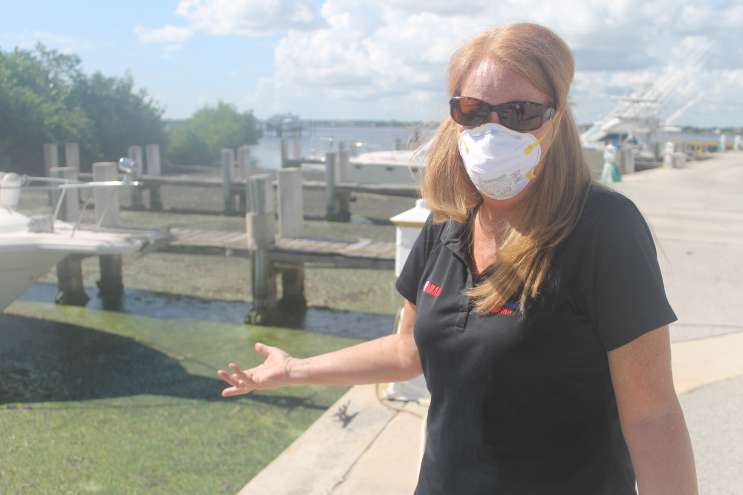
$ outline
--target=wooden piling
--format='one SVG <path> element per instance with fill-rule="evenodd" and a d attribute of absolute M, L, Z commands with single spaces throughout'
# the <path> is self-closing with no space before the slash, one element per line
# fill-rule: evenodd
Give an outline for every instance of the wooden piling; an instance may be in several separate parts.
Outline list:
<path fill-rule="evenodd" d="M 90 300 L 84 287 L 81 262 L 82 258 L 76 255 L 69 255 L 56 265 L 58 285 L 58 291 L 54 301 L 59 304 L 83 306 Z M 67 189 L 64 194 L 64 198 L 60 210 L 58 219 L 65 222 L 76 223 L 80 214 L 78 189 Z M 77 180 L 78 170 L 73 167 L 55 168 L 50 169 L 51 177 L 73 180 Z M 58 199 L 58 194 L 55 200 L 55 206 Z"/>
<path fill-rule="evenodd" d="M 48 177 L 52 168 L 56 168 L 60 167 L 58 151 L 58 145 L 55 143 L 48 143 L 43 145 L 44 165 L 45 163 L 44 176 Z"/>
<path fill-rule="evenodd" d="M 247 183 L 250 193 L 251 202 L 249 206 L 251 211 L 263 214 L 269 214 L 273 217 L 276 211 L 275 202 L 275 195 L 273 185 L 273 177 L 269 174 L 257 174 L 250 177 Z"/>
<path fill-rule="evenodd" d="M 279 227 L 278 232 L 280 238 L 300 238 L 303 233 L 303 198 L 302 169 L 296 168 L 294 169 L 286 169 L 278 171 L 278 221 Z M 297 263 L 281 266 L 282 290 L 281 298 L 278 303 L 279 307 L 290 311 L 303 310 L 307 305 L 304 288 L 305 273 L 304 264 L 301 260 Z"/>
<path fill-rule="evenodd" d="M 285 168 L 289 166 L 288 143 L 286 138 L 282 137 L 280 141 L 281 168 Z"/>
<path fill-rule="evenodd" d="M 79 173 L 80 167 L 80 162 L 79 147 L 78 143 L 65 143 L 65 168 L 72 168 Z M 77 177 L 74 177 L 74 180 L 77 180 Z"/>
<path fill-rule="evenodd" d="M 103 255 L 99 257 L 100 273 L 100 278 L 98 282 L 99 294 L 103 301 L 104 307 L 113 308 L 120 306 L 124 288 L 123 283 L 122 260 L 121 255 Z M 95 188 L 94 193 L 96 222 L 102 227 L 116 227 L 120 225 L 119 200 L 119 191 L 114 188 Z M 112 162 L 93 163 L 93 181 L 109 181 L 116 180 L 118 176 L 117 164 Z"/>
<path fill-rule="evenodd" d="M 251 284 L 253 299 L 253 307 L 246 317 L 246 322 L 258 325 L 267 323 L 277 304 L 276 275 L 271 261 L 270 250 L 275 242 L 276 230 L 274 211 L 272 207 L 273 189 L 270 175 L 262 174 L 249 177 L 250 197 L 251 201 L 250 212 L 246 214 L 246 230 L 248 247 L 251 251 Z"/>
<path fill-rule="evenodd" d="M 344 142 L 339 142 L 338 149 L 338 157 L 336 165 L 336 183 L 346 183 L 351 181 L 350 151 L 346 147 Z M 350 191 L 342 191 L 336 190 L 336 193 L 338 213 L 337 220 L 347 222 L 351 220 L 350 205 Z"/>
<path fill-rule="evenodd" d="M 338 149 L 338 161 L 336 169 L 337 170 L 336 179 L 338 183 L 351 182 L 350 171 L 350 151 L 346 147 L 346 142 L 339 142 Z"/>
<path fill-rule="evenodd" d="M 237 177 L 241 180 L 246 181 L 254 173 L 252 166 L 250 154 L 250 147 L 247 145 L 242 145 L 237 150 Z M 250 201 L 249 198 L 249 189 L 246 182 L 246 186 L 240 194 L 239 197 L 239 207 L 241 212 L 247 212 Z"/>
<path fill-rule="evenodd" d="M 305 276 L 304 263 L 299 263 L 293 266 L 286 266 L 281 269 L 282 287 L 282 297 L 277 303 L 279 307 L 290 312 L 301 311 L 307 308 L 307 303 L 304 288 Z"/>
<path fill-rule="evenodd" d="M 330 221 L 350 221 L 350 192 L 344 191 L 339 191 L 336 186 L 338 182 L 337 177 L 338 172 L 337 161 L 337 154 L 332 152 L 326 153 L 325 166 L 326 196 L 326 219 Z"/>
<path fill-rule="evenodd" d="M 230 214 L 234 212 L 232 189 L 232 183 L 234 179 L 234 167 L 235 157 L 234 150 L 225 148 L 221 150 L 221 160 L 223 176 L 223 188 L 224 210 L 224 214 Z"/>
<path fill-rule="evenodd" d="M 128 157 L 134 161 L 134 168 L 137 176 L 143 175 L 144 167 L 142 151 L 142 147 L 138 145 L 133 145 L 128 148 Z M 145 209 L 144 208 L 142 189 L 138 187 L 131 187 L 130 192 L 131 208 L 137 210 Z M 115 176 L 114 178 L 108 180 L 115 180 Z"/>
<path fill-rule="evenodd" d="M 335 178 L 336 170 L 336 154 L 332 152 L 327 152 L 325 159 L 325 171 L 326 193 L 326 219 L 330 221 L 336 220 L 338 215 L 336 196 L 336 190 L 335 186 L 336 182 Z"/>
<path fill-rule="evenodd" d="M 302 236 L 303 232 L 303 196 L 302 173 L 301 169 L 284 169 L 278 171 L 278 214 L 279 236 L 283 238 L 293 237 L 298 238 Z"/>
<path fill-rule="evenodd" d="M 58 152 L 58 147 L 56 143 L 48 143 L 43 145 L 44 167 L 43 175 L 49 178 L 51 169 L 60 167 Z M 48 192 L 48 201 L 50 206 L 54 207 L 54 200 L 52 192 Z"/>
<path fill-rule="evenodd" d="M 293 151 L 292 155 L 294 160 L 299 160 L 302 158 L 301 143 L 301 136 L 295 134 L 292 138 L 292 151 Z"/>
<path fill-rule="evenodd" d="M 237 158 L 239 174 L 239 178 L 243 180 L 247 180 L 254 172 L 251 161 L 251 156 L 250 147 L 247 145 L 243 145 L 238 148 L 237 153 Z"/>
<path fill-rule="evenodd" d="M 148 144 L 145 149 L 146 157 L 146 172 L 148 176 L 161 176 L 162 174 L 160 156 L 160 149 L 159 144 Z M 160 184 L 153 184 L 148 187 L 149 193 L 149 206 L 152 211 L 161 211 L 163 208 L 161 196 L 161 188 Z"/>

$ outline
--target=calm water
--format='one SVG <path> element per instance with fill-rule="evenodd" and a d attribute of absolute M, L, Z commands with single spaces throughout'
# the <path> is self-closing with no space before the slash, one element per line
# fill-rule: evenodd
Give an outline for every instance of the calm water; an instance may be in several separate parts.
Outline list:
<path fill-rule="evenodd" d="M 416 131 L 416 126 L 406 127 L 308 127 L 304 129 L 301 138 L 301 152 L 304 157 L 323 156 L 327 152 L 336 150 L 339 142 L 345 142 L 348 149 L 355 148 L 362 152 L 389 150 L 395 149 L 396 140 L 400 139 L 404 146 L 412 139 Z M 251 156 L 257 160 L 259 166 L 267 168 L 280 168 L 280 137 L 266 134 L 256 145 L 251 146 Z M 422 136 L 430 133 L 431 129 L 421 128 L 417 130 Z M 289 156 L 292 157 L 293 150 L 290 137 Z"/>
<path fill-rule="evenodd" d="M 395 149 L 396 140 L 400 139 L 403 145 L 407 145 L 413 138 L 417 130 L 422 140 L 431 136 L 435 129 L 411 125 L 406 127 L 306 127 L 300 139 L 301 147 L 301 152 L 304 157 L 321 157 L 327 152 L 336 150 L 339 142 L 345 142 L 348 149 L 354 149 L 361 153 L 366 152 L 389 150 Z M 259 166 L 267 168 L 280 168 L 280 138 L 273 135 L 266 135 L 255 145 L 251 146 L 251 156 L 256 159 Z M 669 133 L 664 132 L 659 135 L 659 142 L 671 139 L 677 139 L 711 141 L 719 141 L 719 135 L 712 134 Z M 293 157 L 293 147 L 290 137 L 289 156 Z M 734 135 L 727 135 L 727 143 L 733 143 Z"/>
<path fill-rule="evenodd" d="M 217 321 L 232 323 L 243 323 L 245 316 L 251 308 L 251 303 L 168 294 L 134 289 L 125 289 L 122 305 L 117 311 L 124 314 L 140 315 L 163 320 Z M 372 339 L 392 333 L 394 317 L 390 315 L 366 313 L 312 307 L 300 313 L 291 314 L 283 313 L 270 325 L 304 330 L 327 335 L 365 339 Z M 20 297 L 22 301 L 53 303 L 57 290 L 56 284 L 36 283 Z M 104 308 L 95 288 L 86 288 L 90 300 L 85 308 L 100 310 Z"/>

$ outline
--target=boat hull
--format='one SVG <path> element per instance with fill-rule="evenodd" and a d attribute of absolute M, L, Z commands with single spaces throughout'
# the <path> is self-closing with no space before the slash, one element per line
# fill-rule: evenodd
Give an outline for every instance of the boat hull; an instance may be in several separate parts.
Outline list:
<path fill-rule="evenodd" d="M 47 273 L 58 262 L 62 260 L 67 253 L 59 251 L 48 251 L 23 249 L 16 251 L 4 250 L 0 255 L 0 313 L 40 277 Z"/>

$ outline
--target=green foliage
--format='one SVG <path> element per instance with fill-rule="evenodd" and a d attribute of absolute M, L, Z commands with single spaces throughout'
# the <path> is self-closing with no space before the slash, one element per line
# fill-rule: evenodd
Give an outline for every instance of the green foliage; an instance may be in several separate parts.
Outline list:
<path fill-rule="evenodd" d="M 41 45 L 37 45 L 34 51 L 16 49 L 7 53 L 0 50 L 0 168 L 38 174 L 43 168 L 42 144 L 46 142 L 63 141 L 83 141 L 89 134 L 91 122 L 83 111 L 67 104 L 71 89 L 77 79 L 82 77 L 79 68 L 80 60 L 74 56 L 60 54 L 46 49 Z"/>
<path fill-rule="evenodd" d="M 166 151 L 166 162 L 180 164 L 212 164 L 218 162 L 220 149 L 256 143 L 260 135 L 253 112 L 240 112 L 232 105 L 220 102 L 216 106 L 200 108 L 184 126 L 165 130 L 162 119 L 163 109 L 142 89 L 136 90 L 131 74 L 120 77 L 109 77 L 99 72 L 89 75 L 82 72 L 80 59 L 74 55 L 66 55 L 38 44 L 33 50 L 16 49 L 9 52 L 0 51 L 0 170 L 42 175 L 44 171 L 42 144 L 47 143 L 77 142 L 80 146 L 81 166 L 87 170 L 94 161 L 113 161 L 126 154 L 129 145 L 157 143 Z"/>
<path fill-rule="evenodd" d="M 87 77 L 82 71 L 79 58 L 74 55 L 66 55 L 37 44 L 33 50 L 16 49 L 11 52 L 0 51 L 0 168 L 31 174 L 43 174 L 43 161 L 42 144 L 47 143 L 78 142 L 81 150 L 81 165 L 86 169 L 92 161 L 113 160 L 125 154 L 130 144 L 164 143 L 164 133 L 161 117 L 162 111 L 144 90 L 135 91 L 131 75 L 120 78 L 103 76 L 100 72 Z"/>
<path fill-rule="evenodd" d="M 167 130 L 168 143 L 167 148 L 167 162 L 174 164 L 187 165 L 206 164 L 214 163 L 214 157 L 210 150 L 208 143 L 200 136 L 196 133 L 191 126 L 172 128 Z"/>
<path fill-rule="evenodd" d="M 69 99 L 71 105 L 81 109 L 93 123 L 91 139 L 81 143 L 81 155 L 86 163 L 105 160 L 114 160 L 119 157 L 126 156 L 129 144 L 164 144 L 165 136 L 161 119 L 163 111 L 148 95 L 144 90 L 135 91 L 132 76 L 128 74 L 121 78 L 107 77 L 97 71 L 91 76 L 79 79 L 72 89 Z"/>
<path fill-rule="evenodd" d="M 239 112 L 234 105 L 228 104 L 220 101 L 214 106 L 206 106 L 196 111 L 184 126 L 168 128 L 168 149 L 167 156 L 170 163 L 189 165 L 218 163 L 221 148 L 235 148 L 245 144 L 255 144 L 261 135 L 252 112 Z"/>

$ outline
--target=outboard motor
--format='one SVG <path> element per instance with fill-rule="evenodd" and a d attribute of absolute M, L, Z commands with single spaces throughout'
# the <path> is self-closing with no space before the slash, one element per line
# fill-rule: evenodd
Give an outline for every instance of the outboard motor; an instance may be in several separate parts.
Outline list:
<path fill-rule="evenodd" d="M 138 173 L 135 161 L 129 158 L 123 157 L 119 159 L 118 166 L 119 171 L 124 174 L 124 179 L 123 177 L 122 183 L 130 185 L 136 182 L 138 178 Z"/>

